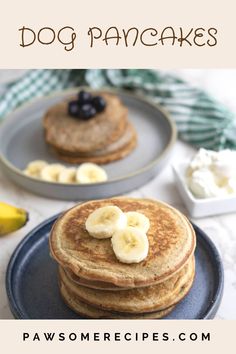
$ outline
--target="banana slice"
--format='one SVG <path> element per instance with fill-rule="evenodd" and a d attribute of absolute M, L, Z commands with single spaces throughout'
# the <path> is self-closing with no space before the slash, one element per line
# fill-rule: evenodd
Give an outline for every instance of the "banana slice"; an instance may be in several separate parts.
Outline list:
<path fill-rule="evenodd" d="M 63 165 L 59 164 L 52 164 L 45 166 L 41 171 L 40 176 L 42 180 L 50 182 L 58 182 L 59 175 L 65 168 Z"/>
<path fill-rule="evenodd" d="M 86 221 L 85 225 L 86 229 L 90 235 L 98 239 L 109 238 L 113 235 L 115 231 L 126 227 L 127 221 L 125 214 L 116 206 L 106 206 L 97 209 L 89 215 Z"/>
<path fill-rule="evenodd" d="M 127 226 L 130 226 L 138 229 L 144 232 L 146 234 L 150 227 L 150 223 L 148 218 L 143 214 L 138 212 L 132 211 L 128 212 L 125 213 L 125 214 L 127 218 Z"/>
<path fill-rule="evenodd" d="M 71 183 L 75 183 L 76 181 L 76 168 L 70 167 L 72 168 L 66 168 L 62 169 L 60 173 L 59 172 L 58 181 L 60 183 L 66 183 L 70 184 Z"/>
<path fill-rule="evenodd" d="M 38 178 L 40 175 L 41 171 L 44 167 L 48 165 L 49 164 L 45 161 L 41 160 L 36 160 L 29 163 L 24 171 L 25 174 L 32 177 Z"/>
<path fill-rule="evenodd" d="M 24 172 L 23 173 L 28 176 L 36 178 L 38 178 L 38 177 L 33 175 L 26 169 L 22 171 Z"/>
<path fill-rule="evenodd" d="M 79 183 L 90 183 L 103 182 L 107 180 L 107 175 L 105 170 L 99 166 L 93 163 L 84 163 L 80 165 L 80 166 L 77 170 L 76 177 L 76 181 Z"/>
<path fill-rule="evenodd" d="M 147 236 L 144 232 L 138 229 L 131 227 L 127 227 L 121 230 L 117 230 L 112 237 L 111 241 L 114 252 L 117 258 L 120 262 L 127 263 L 139 263 L 147 257 L 149 248 L 149 244 Z"/>

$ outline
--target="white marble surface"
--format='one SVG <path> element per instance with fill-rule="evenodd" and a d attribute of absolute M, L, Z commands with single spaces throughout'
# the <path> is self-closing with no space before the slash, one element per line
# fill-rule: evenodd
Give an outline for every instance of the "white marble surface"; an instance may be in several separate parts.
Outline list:
<path fill-rule="evenodd" d="M 69 208 L 73 203 L 42 198 L 27 192 L 17 187 L 4 176 L 0 173 L 0 199 L 24 208 L 30 212 L 30 220 L 24 228 L 10 235 L 0 238 L 0 319 L 12 318 L 8 305 L 4 286 L 6 266 L 14 249 L 21 239 L 34 227 L 39 223 L 54 214 Z M 223 258 L 225 273 L 225 286 L 223 300 L 216 317 L 218 319 L 236 319 L 236 226 L 236 213 L 194 220 L 212 239 L 218 248 Z M 194 153 L 194 149 L 178 141 L 175 148 L 169 165 L 152 181 L 138 190 L 132 192 L 130 195 L 135 196 L 158 198 L 171 204 L 187 214 L 182 201 L 174 183 L 174 179 L 171 168 L 171 162 L 176 162 L 190 156 Z M 236 81 L 236 70 L 179 70 L 174 72 L 188 80 L 192 83 L 208 90 L 223 102 L 236 112 L 236 93 L 235 89 Z M 2 78 L 6 81 L 7 74 L 0 71 L 0 83 Z M 11 71 L 8 75 L 12 75 Z"/>

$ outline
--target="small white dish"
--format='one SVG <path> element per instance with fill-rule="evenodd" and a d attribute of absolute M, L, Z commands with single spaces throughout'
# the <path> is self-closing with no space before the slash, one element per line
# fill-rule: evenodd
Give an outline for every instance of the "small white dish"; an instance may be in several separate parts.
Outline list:
<path fill-rule="evenodd" d="M 187 168 L 189 164 L 189 161 L 186 161 L 179 163 L 172 166 L 177 186 L 180 194 L 189 213 L 191 217 L 197 218 L 233 212 L 236 212 L 236 195 L 231 195 L 223 197 L 202 198 L 196 198 L 188 188 L 185 175 Z"/>

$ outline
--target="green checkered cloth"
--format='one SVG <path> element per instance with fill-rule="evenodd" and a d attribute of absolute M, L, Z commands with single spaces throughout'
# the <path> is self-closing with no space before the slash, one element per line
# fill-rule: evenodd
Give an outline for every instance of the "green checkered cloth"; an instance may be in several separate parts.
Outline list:
<path fill-rule="evenodd" d="M 7 85 L 6 92 L 2 96 L 0 100 L 0 119 L 5 117 L 9 113 L 17 107 L 33 98 L 46 95 L 56 90 L 61 90 L 82 85 L 87 85 L 93 88 L 110 87 L 120 88 L 146 95 L 156 103 L 164 107 L 170 114 L 177 124 L 178 132 L 181 139 L 197 147 L 203 147 L 209 149 L 218 150 L 227 148 L 236 149 L 236 120 L 233 114 L 228 109 L 208 95 L 207 93 L 190 85 L 182 80 L 171 75 L 164 74 L 155 70 L 123 69 L 95 69 L 87 70 L 32 70 L 26 73 L 22 78 Z"/>

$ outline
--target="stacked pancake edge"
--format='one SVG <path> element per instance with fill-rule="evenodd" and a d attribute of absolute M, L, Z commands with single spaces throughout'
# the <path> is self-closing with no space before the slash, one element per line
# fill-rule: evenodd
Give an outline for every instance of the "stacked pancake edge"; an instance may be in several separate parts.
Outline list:
<path fill-rule="evenodd" d="M 162 318 L 172 311 L 175 307 L 188 293 L 194 281 L 195 269 L 194 251 L 196 244 L 196 237 L 193 229 L 186 217 L 177 210 L 162 202 L 146 199 L 138 199 L 125 197 L 87 202 L 76 206 L 60 217 L 54 225 L 50 237 L 50 252 L 59 265 L 59 285 L 61 294 L 64 301 L 71 309 L 82 317 L 91 318 L 132 319 L 151 319 Z M 147 216 L 150 221 L 150 228 L 147 234 L 149 242 L 149 252 L 147 258 L 140 263 L 132 264 L 125 264 L 118 261 L 113 252 L 110 239 L 99 240 L 90 236 L 85 228 L 85 222 L 90 213 L 96 209 L 108 205 L 117 205 L 123 212 L 137 211 Z"/>
<path fill-rule="evenodd" d="M 103 92 L 97 93 L 103 97 L 107 104 L 106 109 L 102 112 L 98 114 L 93 118 L 88 120 L 84 120 L 72 117 L 68 113 L 68 100 L 60 102 L 49 109 L 46 113 L 43 119 L 43 123 L 46 141 L 57 156 L 59 158 L 69 163 L 79 164 L 85 162 L 91 162 L 99 164 L 106 164 L 123 158 L 129 154 L 136 146 L 137 142 L 137 135 L 135 129 L 128 119 L 128 110 L 116 95 Z"/>

